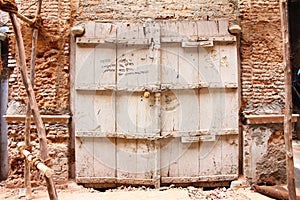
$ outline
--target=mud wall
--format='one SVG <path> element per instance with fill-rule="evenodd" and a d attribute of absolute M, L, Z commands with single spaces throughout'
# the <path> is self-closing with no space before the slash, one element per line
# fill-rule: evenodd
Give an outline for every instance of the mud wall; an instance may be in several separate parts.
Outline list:
<path fill-rule="evenodd" d="M 275 124 L 273 125 L 247 125 L 243 127 L 244 143 L 244 173 L 250 183 L 265 183 L 273 185 L 274 184 L 281 184 L 286 182 L 286 174 L 285 165 L 286 165 L 284 144 L 283 127 L 281 124 Z"/>
<path fill-rule="evenodd" d="M 240 54 L 241 52 L 241 96 L 242 106 L 241 111 L 243 115 L 254 114 L 258 115 L 265 114 L 280 114 L 284 112 L 284 91 L 279 2 L 278 0 L 263 1 L 247 0 L 192 0 L 188 1 L 180 0 L 162 0 L 158 1 L 146 0 L 111 1 L 107 0 L 101 1 L 92 0 L 80 1 L 59 0 L 55 1 L 45 0 L 43 4 L 42 15 L 44 28 L 40 32 L 38 46 L 35 86 L 36 97 L 42 114 L 68 114 L 70 110 L 69 104 L 70 84 L 69 79 L 70 73 L 69 52 L 69 31 L 72 26 L 83 21 L 93 20 L 112 21 L 116 20 L 139 21 L 150 18 L 156 20 L 203 20 L 228 19 L 233 23 L 239 22 L 242 28 Z M 282 126 L 278 125 L 254 125 L 245 124 L 243 128 L 244 144 L 244 173 L 249 180 L 254 181 L 264 177 L 263 172 L 265 167 L 275 162 L 269 158 L 275 155 L 281 165 L 284 159 L 282 155 L 284 146 L 278 140 L 282 135 Z M 46 126 L 50 145 L 50 152 L 54 159 L 54 169 L 56 169 L 56 180 L 66 180 L 71 161 L 66 165 L 64 159 L 70 156 L 68 124 L 50 124 Z M 11 48 L 9 65 L 11 69 L 9 98 L 13 105 L 16 101 L 19 106 L 15 109 L 21 114 L 24 110 L 24 106 L 26 101 L 24 87 L 16 64 L 13 34 L 11 34 Z M 10 166 L 11 170 L 8 182 L 12 185 L 22 184 L 22 169 L 15 169 L 15 164 L 22 165 L 22 160 L 17 156 L 15 145 L 17 141 L 23 140 L 23 124 L 17 123 L 10 123 L 9 130 Z M 24 15 L 31 17 L 35 14 L 35 5 L 31 6 L 32 1 L 18 1 L 19 8 Z M 24 36 L 29 61 L 32 29 L 23 24 L 22 29 Z M 37 140 L 34 125 L 32 131 L 32 140 L 37 144 Z M 36 174 L 34 179 L 38 183 L 41 179 Z M 284 174 L 284 168 L 280 168 L 278 174 Z M 57 173 L 62 168 L 62 174 Z M 274 180 L 282 179 L 276 176 Z M 64 161 L 59 160 L 61 157 Z"/>
<path fill-rule="evenodd" d="M 72 23 L 71 16 L 71 5 L 70 1 L 64 0 L 55 1 L 51 0 L 43 0 L 41 15 L 43 25 L 39 32 L 36 60 L 35 73 L 34 89 L 37 101 L 41 114 L 46 115 L 66 115 L 70 114 L 69 95 L 70 97 L 69 82 L 69 36 L 70 24 Z M 50 164 L 55 171 L 55 178 L 56 183 L 62 183 L 68 180 L 69 174 L 70 154 L 69 148 L 70 142 L 69 137 L 70 135 L 68 123 L 54 122 L 50 124 L 45 124 L 49 148 L 49 154 L 52 159 Z M 20 121 L 9 121 L 8 128 L 9 170 L 9 177 L 6 183 L 8 187 L 22 187 L 24 182 L 23 175 L 24 159 L 20 155 L 16 146 L 18 142 L 24 141 L 24 123 Z M 9 66 L 11 71 L 9 81 L 9 102 L 7 114 L 12 115 L 25 114 L 26 106 L 26 93 L 18 67 L 16 58 L 17 54 L 13 32 L 9 34 L 10 41 Z M 31 56 L 32 35 L 33 29 L 25 23 L 21 22 L 22 30 L 25 46 L 28 70 L 29 72 L 29 63 Z M 17 1 L 19 12 L 31 19 L 35 16 L 36 10 L 36 1 Z M 38 154 L 39 144 L 35 125 L 31 125 L 31 136 L 33 152 Z M 40 185 L 45 183 L 42 176 L 40 176 L 36 170 L 32 170 L 32 185 Z M 12 29 L 9 20 L 7 24 Z M 7 14 L 1 13 L 3 17 Z"/>
<path fill-rule="evenodd" d="M 280 13 L 279 1 L 277 0 L 262 1 L 246 0 L 239 0 L 239 8 L 242 28 L 241 43 L 241 64 L 242 96 L 243 108 L 245 113 L 253 113 L 258 109 L 261 109 L 262 105 L 267 104 L 283 104 L 284 96 L 284 81 L 282 60 L 283 62 L 282 49 Z M 265 112 L 268 114 L 273 114 L 271 106 L 270 110 Z M 261 113 L 254 113 L 256 114 L 263 114 Z"/>
<path fill-rule="evenodd" d="M 234 21 L 237 7 L 237 0 L 192 0 L 188 1 L 182 0 L 161 0 L 157 1 L 151 0 L 119 0 L 113 1 L 105 0 L 101 1 L 93 0 L 82 1 L 77 0 L 73 1 L 75 12 L 76 21 L 89 20 L 142 20 L 150 18 L 154 20 L 163 20 L 170 19 L 183 20 L 190 19 L 194 20 L 203 19 L 207 20 L 211 19 L 230 18 Z"/>
<path fill-rule="evenodd" d="M 248 115 L 275 115 L 284 113 L 284 70 L 282 62 L 283 61 L 280 10 L 279 0 L 260 1 L 250 0 L 240 0 L 239 5 L 240 21 L 242 29 L 241 40 L 241 77 L 242 89 L 241 93 L 242 99 L 241 111 L 243 116 Z M 244 124 L 243 128 L 244 174 L 247 179 L 251 182 L 283 183 L 286 181 L 285 176 L 285 160 L 283 134 L 283 129 L 282 124 L 262 124 L 258 125 Z"/>

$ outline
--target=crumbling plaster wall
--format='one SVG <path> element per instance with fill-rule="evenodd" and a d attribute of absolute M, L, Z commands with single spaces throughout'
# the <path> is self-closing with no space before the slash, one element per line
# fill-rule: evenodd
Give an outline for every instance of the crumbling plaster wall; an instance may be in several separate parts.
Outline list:
<path fill-rule="evenodd" d="M 280 9 L 279 0 L 273 0 L 265 1 L 261 0 L 240 0 L 239 4 L 240 20 L 242 29 L 241 40 L 241 62 L 242 104 L 241 110 L 243 115 L 284 114 L 284 76 L 282 42 L 281 28 Z M 260 182 L 283 183 L 286 181 L 285 176 L 285 160 L 283 136 L 283 127 L 279 124 L 265 124 L 257 125 L 243 124 L 244 154 L 244 173 L 245 177 L 252 182 Z"/>
<path fill-rule="evenodd" d="M 153 0 L 100 0 L 102 1 L 94 0 L 87 0 L 83 1 L 75 0 L 73 4 L 76 11 L 76 21 L 91 20 L 126 20 L 135 21 L 144 20 L 149 18 L 155 20 L 196 20 L 203 19 L 207 20 L 212 19 L 218 19 L 222 18 L 226 19 L 230 18 L 234 20 L 236 15 L 237 5 L 237 0 L 191 0 L 187 1 L 183 0 L 161 0 L 157 1 Z"/>
<path fill-rule="evenodd" d="M 242 26 L 241 43 L 241 74 L 242 114 L 279 114 L 283 112 L 284 91 L 279 4 L 278 0 L 265 1 L 245 0 L 192 0 L 188 1 L 180 0 L 163 0 L 157 1 L 147 0 L 118 0 L 114 1 L 110 0 L 101 1 L 97 0 L 74 1 L 60 0 L 55 1 L 45 0 L 43 4 L 42 15 L 44 27 L 40 34 L 39 41 L 35 90 L 41 112 L 47 114 L 60 114 L 69 112 L 69 68 L 69 28 L 74 24 L 90 20 L 115 21 L 113 20 L 140 21 L 150 18 L 154 20 L 203 20 L 228 19 L 232 22 L 238 21 Z M 244 144 L 244 170 L 246 177 L 253 181 L 262 176 L 263 166 L 273 166 L 267 164 L 275 161 L 263 158 L 272 157 L 275 150 L 278 157 L 278 162 L 282 163 L 282 151 L 284 147 L 272 139 L 282 137 L 282 127 L 270 125 L 253 126 L 244 124 L 243 128 Z M 50 141 L 50 152 L 57 150 L 57 153 L 51 154 L 55 159 L 68 157 L 67 147 L 69 133 L 66 124 L 59 125 L 53 124 L 46 127 L 48 131 L 55 135 L 62 135 L 62 139 L 58 136 Z M 15 53 L 14 48 L 10 56 L 9 66 L 13 69 L 10 78 L 10 95 L 8 99 L 20 102 L 24 105 L 25 101 L 25 91 L 14 59 Z M 23 140 L 23 125 L 18 123 L 9 125 L 10 148 L 13 153 L 11 159 L 13 164 L 16 154 L 14 148 L 15 142 Z M 21 11 L 26 15 L 33 15 L 35 11 L 35 6 L 28 8 L 30 1 L 23 1 L 19 6 Z M 23 26 L 23 32 L 26 39 L 26 49 L 30 49 L 32 32 L 30 28 Z M 62 171 L 68 171 L 68 165 L 57 162 L 57 167 L 66 166 Z M 17 174 L 13 179 L 21 180 L 22 175 L 21 170 Z M 65 180 L 67 176 L 65 172 L 64 175 L 56 174 Z M 23 162 L 16 157 L 16 163 L 20 164 Z M 33 134 L 32 139 L 36 139 L 33 128 Z M 17 184 L 12 181 L 12 185 L 20 184 L 20 180 Z M 13 36 L 11 42 L 13 47 Z M 62 133 L 58 134 L 60 129 Z M 36 180 L 40 180 L 37 176 Z"/>
<path fill-rule="evenodd" d="M 41 114 L 54 115 L 69 114 L 70 110 L 69 99 L 70 94 L 69 73 L 70 66 L 69 61 L 69 32 L 72 21 L 71 14 L 71 3 L 67 0 L 44 0 L 42 4 L 42 9 L 41 14 L 43 27 L 39 30 L 36 59 L 34 89 L 37 101 Z M 51 163 L 55 173 L 54 180 L 58 183 L 62 183 L 69 179 L 69 165 L 70 161 L 69 156 L 69 137 L 70 135 L 68 123 L 55 123 L 45 124 L 49 148 L 49 154 L 52 159 Z M 11 70 L 9 81 L 9 104 L 7 114 L 15 115 L 18 114 L 25 114 L 26 106 L 26 94 L 25 90 L 16 60 L 17 52 L 15 44 L 14 33 L 9 33 L 10 45 L 9 64 L 8 66 Z M 17 121 L 13 121 L 8 123 L 8 128 L 9 168 L 9 177 L 6 183 L 8 187 L 19 187 L 23 186 L 23 169 L 24 159 L 21 158 L 17 147 L 17 143 L 24 140 L 24 123 Z M 21 21 L 22 33 L 24 39 L 28 68 L 29 72 L 29 63 L 31 56 L 32 34 L 34 30 L 25 23 Z M 19 0 L 17 1 L 19 12 L 28 17 L 33 18 L 36 12 L 36 2 Z M 31 125 L 31 136 L 33 152 L 38 154 L 39 144 L 35 125 Z M 43 177 L 39 175 L 36 170 L 32 170 L 32 184 L 37 185 L 44 184 Z"/>

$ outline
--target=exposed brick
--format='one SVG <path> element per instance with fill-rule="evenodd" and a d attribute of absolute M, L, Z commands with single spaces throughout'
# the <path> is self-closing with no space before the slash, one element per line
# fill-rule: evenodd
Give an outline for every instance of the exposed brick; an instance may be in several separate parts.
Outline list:
<path fill-rule="evenodd" d="M 116 0 L 96 1 L 88 0 L 82 1 L 76 0 L 72 1 L 66 0 L 43 0 L 42 16 L 44 28 L 40 33 L 38 47 L 36 67 L 35 89 L 37 101 L 42 113 L 62 113 L 69 112 L 69 97 L 70 93 L 69 74 L 70 65 L 69 60 L 69 35 L 70 27 L 79 22 L 93 20 L 101 20 L 105 21 L 118 20 L 139 21 L 149 18 L 160 20 L 199 20 L 228 19 L 234 22 L 239 15 L 242 28 L 241 43 L 241 70 L 243 111 L 247 114 L 264 114 L 264 105 L 275 105 L 280 108 L 275 111 L 281 112 L 284 100 L 284 86 L 283 71 L 279 0 L 262 1 L 246 0 L 192 0 L 188 1 L 184 0 Z M 67 144 L 64 138 L 68 138 L 68 131 L 65 125 L 58 127 L 54 125 L 47 127 L 48 136 L 52 142 L 50 147 L 52 156 L 58 155 L 54 160 L 56 172 L 56 180 L 62 181 L 66 180 L 68 172 L 67 155 Z M 19 71 L 16 66 L 14 41 L 11 34 L 11 50 L 9 60 L 9 66 L 12 70 L 9 82 L 9 100 L 15 99 L 25 104 L 26 96 Z M 23 125 L 12 124 L 9 128 L 9 149 L 15 148 L 17 141 L 23 140 Z M 36 5 L 29 7 L 31 1 L 17 1 L 21 12 L 30 17 L 35 14 Z M 11 185 L 22 183 L 22 169 L 14 171 L 10 175 Z M 30 49 L 32 29 L 24 25 L 22 30 L 26 43 L 26 49 Z M 251 154 L 250 150 L 245 152 L 245 172 L 250 174 L 249 169 Z M 251 140 L 247 127 L 244 127 L 245 147 Z M 33 146 L 38 150 L 38 143 L 35 132 L 33 130 Z M 34 173 L 34 179 L 37 184 L 42 181 L 37 173 Z M 11 157 L 14 162 L 14 156 L 18 156 L 14 150 Z M 29 59 L 30 50 L 25 53 Z M 1 15 L 1 20 L 5 20 L 5 16 Z"/>

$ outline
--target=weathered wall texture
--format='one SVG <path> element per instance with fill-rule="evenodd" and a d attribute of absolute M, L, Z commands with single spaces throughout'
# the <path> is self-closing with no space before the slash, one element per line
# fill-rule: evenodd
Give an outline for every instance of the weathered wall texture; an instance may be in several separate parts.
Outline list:
<path fill-rule="evenodd" d="M 35 76 L 34 90 L 39 108 L 42 114 L 52 115 L 69 114 L 69 86 L 69 29 L 72 22 L 71 17 L 71 6 L 70 1 L 66 0 L 52 1 L 54 0 L 44 0 L 42 8 L 42 19 L 43 27 L 39 32 Z M 68 164 L 69 160 L 69 135 L 68 124 L 62 123 L 55 123 L 51 124 L 45 124 L 49 147 L 49 153 L 52 158 L 52 167 L 55 171 L 55 181 L 59 183 L 68 180 L 69 166 Z M 19 122 L 10 122 L 8 127 L 9 147 L 9 177 L 7 181 L 7 186 L 12 187 L 20 187 L 23 183 L 23 161 L 16 147 L 17 143 L 24 140 L 24 124 Z M 16 49 L 14 41 L 14 35 L 10 33 L 10 54 L 9 67 L 12 69 L 9 81 L 9 99 L 8 114 L 24 114 L 26 99 L 26 95 L 19 70 L 16 66 Z M 21 23 L 27 58 L 29 64 L 31 51 L 32 29 L 26 23 Z M 20 13 L 31 18 L 35 15 L 36 9 L 36 4 L 32 1 L 17 1 Z M 36 129 L 33 124 L 31 127 L 31 136 L 33 152 L 38 153 L 39 145 Z M 33 176 L 32 178 L 34 186 L 45 183 L 43 179 L 36 170 L 32 170 Z"/>
<path fill-rule="evenodd" d="M 38 104 L 42 113 L 47 113 L 51 114 L 58 113 L 66 113 L 69 109 L 69 81 L 69 36 L 70 18 L 71 14 L 69 1 L 43 1 L 42 17 L 43 21 L 43 27 L 39 33 L 36 64 L 36 75 L 34 87 Z M 14 99 L 22 102 L 26 102 L 26 95 L 19 71 L 18 67 L 14 67 L 14 72 L 10 79 L 10 94 L 9 99 Z M 25 42 L 27 61 L 31 60 L 30 59 L 32 34 L 32 29 L 25 24 L 22 27 L 22 32 Z M 35 16 L 35 6 L 30 7 L 30 9 L 26 9 L 33 3 L 29 1 L 22 1 L 22 6 L 19 6 L 20 12 L 27 16 Z M 13 47 L 12 56 L 15 57 L 15 50 Z M 16 63 L 15 61 L 11 60 L 10 63 Z"/>
<path fill-rule="evenodd" d="M 68 166 L 68 142 L 69 134 L 68 127 L 64 124 L 56 124 L 45 124 L 48 142 L 49 154 L 51 158 L 51 168 L 55 170 L 55 174 L 54 178 L 56 183 L 63 183 L 68 180 L 69 167 Z M 8 126 L 9 148 L 9 160 L 10 168 L 9 177 L 6 183 L 7 187 L 22 187 L 24 183 L 24 171 L 23 173 L 24 159 L 20 155 L 17 145 L 19 141 L 20 142 L 24 141 L 24 123 L 12 123 Z M 31 128 L 31 143 L 33 151 L 32 151 L 35 155 L 39 155 L 39 144 L 36 130 L 33 125 Z M 32 179 L 31 177 L 31 182 L 33 186 L 44 184 L 44 178 L 39 173 L 36 169 L 31 169 Z"/>
<path fill-rule="evenodd" d="M 271 114 L 284 114 L 284 85 L 282 43 L 280 11 L 279 0 L 260 1 L 252 0 L 239 0 L 239 9 L 242 29 L 241 40 L 241 70 L 242 92 L 242 111 L 244 115 L 252 114 L 256 115 Z M 244 171 L 245 177 L 252 182 L 260 181 L 276 183 L 281 182 L 285 182 L 285 156 L 282 126 L 269 124 L 264 124 L 260 125 L 243 125 L 244 147 Z"/>
<path fill-rule="evenodd" d="M 99 1 L 95 0 L 80 1 L 72 1 L 77 9 L 76 16 L 76 21 L 89 20 L 138 20 L 150 18 L 157 20 L 161 19 L 178 20 L 193 19 L 191 20 L 205 19 L 234 18 L 237 5 L 237 0 L 191 0 L 187 1 L 183 0 L 161 0 L 157 1 L 151 0 L 115 0 L 117 1 L 103 0 Z"/>
<path fill-rule="evenodd" d="M 120 20 L 140 21 L 150 18 L 156 20 L 203 20 L 228 19 L 233 23 L 238 16 L 242 27 L 241 44 L 241 52 L 242 110 L 243 114 L 281 114 L 283 110 L 284 91 L 280 21 L 279 0 L 266 1 L 260 0 L 196 0 L 185 1 L 181 0 L 162 0 L 158 1 L 148 0 L 118 0 L 114 1 L 106 0 L 101 1 L 97 0 L 74 1 L 62 0 L 44 0 L 43 4 L 42 15 L 44 27 L 40 33 L 38 47 L 35 88 L 36 95 L 41 112 L 45 114 L 61 114 L 69 112 L 69 71 L 70 67 L 69 60 L 69 31 L 71 26 L 82 21 L 97 20 L 107 21 Z M 245 124 L 243 132 L 245 148 L 244 153 L 244 167 L 246 177 L 253 181 L 265 178 L 264 169 L 276 162 L 270 158 L 276 156 L 279 167 L 283 164 L 282 127 L 270 125 L 253 126 Z M 58 125 L 47 125 L 47 131 L 50 144 L 51 156 L 55 157 L 53 167 L 62 181 L 67 179 L 68 166 L 66 159 L 68 155 L 68 140 L 69 132 L 66 124 Z M 15 169 L 15 163 L 21 166 L 22 162 L 14 149 L 17 141 L 23 140 L 23 124 L 9 124 L 9 147 L 12 151 L 10 157 L 11 162 L 10 185 L 21 184 L 22 169 Z M 14 59 L 15 51 L 12 47 L 9 65 L 13 69 L 10 79 L 10 95 L 8 99 L 20 102 L 24 105 L 25 101 L 25 93 L 19 72 Z M 20 9 L 26 15 L 32 16 L 35 11 L 35 6 L 29 7 L 32 1 L 19 1 Z M 32 29 L 23 25 L 23 32 L 26 43 L 26 49 L 30 50 Z M 271 169 L 280 176 L 274 177 L 274 181 L 280 180 L 281 176 L 284 172 L 284 168 Z M 34 127 L 32 137 L 34 145 L 38 145 Z M 36 174 L 34 180 L 41 180 Z M 13 48 L 13 38 L 11 34 L 11 44 Z M 57 173 L 62 169 L 62 174 Z M 54 135 L 51 140 L 50 135 Z M 29 59 L 29 50 L 27 54 Z"/>
<path fill-rule="evenodd" d="M 246 0 L 239 0 L 239 8 L 241 20 L 242 31 L 241 44 L 241 60 L 242 94 L 243 105 L 245 108 L 244 113 L 261 114 L 263 113 L 253 113 L 253 110 L 260 107 L 265 103 L 272 104 L 283 104 L 284 94 L 284 86 L 282 47 L 281 33 L 280 12 L 279 1 L 277 0 L 262 1 Z M 283 111 L 276 111 L 277 113 L 281 113 Z"/>
<path fill-rule="evenodd" d="M 243 132 L 244 138 L 244 153 L 245 151 L 244 160 L 244 172 L 249 182 L 253 183 L 256 182 L 260 183 L 277 184 L 284 183 L 286 180 L 285 161 L 284 138 L 283 133 L 283 129 L 282 125 L 275 124 L 277 125 L 260 125 L 244 126 Z"/>

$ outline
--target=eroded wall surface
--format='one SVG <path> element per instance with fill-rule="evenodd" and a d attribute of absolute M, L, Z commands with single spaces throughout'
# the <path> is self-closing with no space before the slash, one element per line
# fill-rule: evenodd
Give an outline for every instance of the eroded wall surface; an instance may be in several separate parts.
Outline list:
<path fill-rule="evenodd" d="M 71 2 L 66 0 L 60 1 L 45 0 L 42 4 L 42 27 L 39 31 L 37 47 L 34 86 L 37 101 L 41 114 L 46 115 L 60 115 L 64 114 L 68 115 L 70 112 L 69 98 L 70 94 L 69 73 L 70 68 L 69 59 L 69 32 L 72 21 L 71 18 Z M 70 144 L 69 137 L 70 133 L 68 123 L 58 123 L 54 122 L 50 124 L 45 124 L 49 148 L 49 154 L 52 159 L 50 164 L 55 171 L 54 179 L 58 184 L 67 181 L 69 176 L 69 165 L 70 161 L 69 144 Z M 27 102 L 25 90 L 17 63 L 17 52 L 13 33 L 9 33 L 10 45 L 9 62 L 8 66 L 11 71 L 9 82 L 9 102 L 7 114 L 14 115 L 25 114 L 26 110 L 26 102 Z M 9 177 L 6 183 L 8 187 L 22 187 L 24 182 L 23 173 L 24 159 L 20 157 L 17 146 L 18 142 L 24 141 L 24 123 L 21 121 L 9 121 L 8 128 L 9 168 Z M 31 56 L 32 36 L 33 30 L 25 23 L 21 21 L 22 33 L 25 45 L 27 65 L 29 70 L 29 63 Z M 33 18 L 36 12 L 36 4 L 32 1 L 17 1 L 19 12 L 28 17 Z M 37 133 L 35 126 L 31 124 L 31 132 L 32 148 L 34 153 L 38 154 L 39 145 Z M 32 184 L 37 185 L 44 184 L 43 178 L 36 170 L 32 170 Z M 9 19 L 6 17 L 2 17 L 3 21 Z M 8 26 L 11 26 L 9 21 L 6 21 Z M 7 15 L 2 12 L 2 16 Z"/>
<path fill-rule="evenodd" d="M 242 101 L 241 110 L 243 115 L 275 115 L 284 113 L 284 70 L 282 62 L 283 58 L 282 51 L 282 39 L 279 1 L 275 0 L 264 1 L 244 0 L 239 0 L 239 9 L 242 29 L 241 40 L 241 73 Z M 283 183 L 286 181 L 285 176 L 285 156 L 282 124 L 262 124 L 258 125 L 244 124 L 242 130 L 243 134 L 244 168 L 244 176 L 251 182 L 256 182 Z"/>
<path fill-rule="evenodd" d="M 284 112 L 284 81 L 283 72 L 279 1 L 275 0 L 268 1 L 242 0 L 192 0 L 188 1 L 180 0 L 163 0 L 157 1 L 147 0 L 119 0 L 113 1 L 107 0 L 103 1 L 91 0 L 81 1 L 55 0 L 44 0 L 42 10 L 43 28 L 39 34 L 37 53 L 35 87 L 37 101 L 42 114 L 68 114 L 70 110 L 70 34 L 70 27 L 84 21 L 94 20 L 107 21 L 142 21 L 147 19 L 160 20 L 202 20 L 229 19 L 231 23 L 239 23 L 242 28 L 240 53 L 241 57 L 241 111 L 243 115 L 280 114 Z M 282 139 L 282 125 L 253 125 L 245 124 L 242 129 L 243 138 L 244 170 L 245 176 L 251 181 L 263 179 L 269 174 L 274 174 L 274 181 L 284 181 L 281 175 L 285 174 L 283 150 Z M 68 124 L 50 124 L 46 126 L 49 140 L 50 154 L 53 158 L 53 168 L 56 172 L 55 180 L 64 181 L 68 179 L 68 173 L 70 172 L 69 147 L 70 142 Z M 7 183 L 12 186 L 18 186 L 22 185 L 23 168 L 16 168 L 17 165 L 22 166 L 23 161 L 20 157 L 15 147 L 16 143 L 23 140 L 24 124 L 15 122 L 10 124 L 8 128 L 10 156 L 10 177 Z M 17 103 L 19 106 L 13 109 L 13 114 L 23 114 L 26 98 L 25 92 L 15 58 L 16 52 L 13 34 L 9 34 L 11 47 L 9 65 L 11 69 L 9 95 L 10 105 Z M 28 62 L 30 57 L 32 29 L 23 23 L 22 30 L 25 40 Z M 35 5 L 31 6 L 32 1 L 17 1 L 21 12 L 27 16 L 33 16 L 35 12 Z M 32 131 L 33 146 L 38 148 L 38 141 L 34 125 Z M 38 185 L 42 179 L 34 172 L 34 180 Z M 269 173 L 264 170 L 268 167 L 272 171 Z M 277 167 L 272 164 L 278 162 Z"/>

